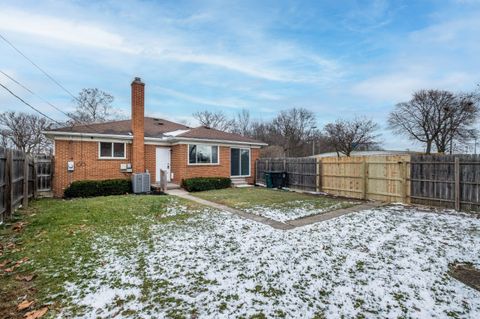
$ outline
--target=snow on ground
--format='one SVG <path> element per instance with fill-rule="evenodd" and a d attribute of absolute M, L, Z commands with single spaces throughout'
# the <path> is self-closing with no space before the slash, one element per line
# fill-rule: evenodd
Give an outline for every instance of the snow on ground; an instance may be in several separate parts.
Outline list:
<path fill-rule="evenodd" d="M 94 246 L 104 265 L 95 270 L 95 278 L 68 284 L 66 288 L 71 307 L 64 310 L 62 317 L 70 317 L 74 305 L 83 307 L 80 317 L 89 318 L 129 317 L 154 318 L 195 315 L 199 318 L 218 318 L 249 317 L 260 313 L 268 317 L 307 318 L 338 318 L 342 317 L 393 318 L 401 317 L 424 318 L 480 318 L 480 293 L 447 276 L 448 264 L 457 261 L 469 261 L 480 268 L 480 220 L 464 214 L 437 214 L 403 206 L 390 206 L 350 214 L 329 221 L 287 231 L 278 230 L 225 213 L 206 210 L 180 222 L 152 223 L 151 227 L 138 233 L 134 225 L 118 231 L 122 235 L 114 238 L 100 237 Z"/>
<path fill-rule="evenodd" d="M 282 204 L 265 206 L 259 205 L 249 208 L 242 208 L 243 211 L 253 214 L 258 215 L 272 219 L 277 221 L 284 222 L 297 219 L 308 216 L 320 214 L 358 204 L 358 202 L 339 202 L 330 206 L 322 208 L 317 208 L 314 203 L 301 200 L 297 200 L 288 204 L 295 207 L 286 209 Z"/>

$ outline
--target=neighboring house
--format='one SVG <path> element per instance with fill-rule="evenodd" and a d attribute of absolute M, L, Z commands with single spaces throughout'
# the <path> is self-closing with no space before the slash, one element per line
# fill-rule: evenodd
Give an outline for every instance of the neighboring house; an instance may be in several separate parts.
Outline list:
<path fill-rule="evenodd" d="M 131 120 L 125 120 L 60 128 L 44 132 L 46 136 L 54 140 L 54 152 L 55 156 L 53 190 L 55 196 L 62 196 L 64 191 L 73 181 L 84 180 L 96 180 L 120 178 L 130 178 L 132 173 L 150 172 L 152 183 L 159 182 L 161 170 L 166 170 L 168 181 L 179 184 L 184 179 L 194 177 L 229 177 L 243 179 L 249 183 L 254 183 L 255 162 L 259 155 L 259 149 L 266 144 L 259 141 L 236 134 L 224 132 L 203 126 L 194 128 L 162 119 L 144 116 L 144 98 L 145 86 L 139 77 L 131 83 L 132 105 Z"/>

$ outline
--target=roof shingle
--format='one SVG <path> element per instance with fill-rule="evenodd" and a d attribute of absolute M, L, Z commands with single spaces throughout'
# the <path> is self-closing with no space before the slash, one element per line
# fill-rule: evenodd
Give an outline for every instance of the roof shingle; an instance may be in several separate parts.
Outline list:
<path fill-rule="evenodd" d="M 189 130 L 181 134 L 176 135 L 176 137 L 185 138 L 190 138 L 210 140 L 220 140 L 240 142 L 251 143 L 263 143 L 257 140 L 246 137 L 239 134 L 231 133 L 226 132 L 203 126 L 193 128 L 180 124 L 162 119 L 149 117 L 145 117 L 145 137 L 157 138 L 161 138 L 165 136 L 165 133 L 181 130 Z M 73 133 L 121 135 L 131 135 L 131 120 L 121 120 L 119 121 L 115 121 L 85 125 L 77 125 L 53 129 L 50 131 L 58 132 Z"/>

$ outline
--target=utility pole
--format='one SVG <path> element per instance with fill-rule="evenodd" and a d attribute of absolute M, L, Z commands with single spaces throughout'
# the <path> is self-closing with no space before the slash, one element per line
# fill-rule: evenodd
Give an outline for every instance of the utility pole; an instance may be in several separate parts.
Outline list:
<path fill-rule="evenodd" d="M 316 155 L 315 154 L 315 134 L 312 138 L 312 156 Z M 318 128 L 316 126 L 312 126 L 311 129 L 313 131 Z"/>

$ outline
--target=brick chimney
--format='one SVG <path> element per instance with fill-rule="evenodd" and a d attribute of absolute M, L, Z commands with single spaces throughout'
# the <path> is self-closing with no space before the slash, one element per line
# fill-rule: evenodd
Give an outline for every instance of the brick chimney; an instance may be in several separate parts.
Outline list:
<path fill-rule="evenodd" d="M 145 85 L 138 76 L 134 80 L 131 84 L 131 96 L 132 100 L 131 104 L 132 108 L 131 113 L 131 130 L 133 135 L 132 154 L 132 169 L 133 173 L 141 173 L 145 172 L 144 141 L 144 93 Z"/>

